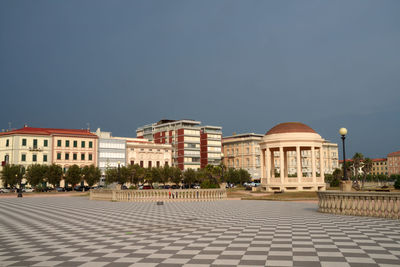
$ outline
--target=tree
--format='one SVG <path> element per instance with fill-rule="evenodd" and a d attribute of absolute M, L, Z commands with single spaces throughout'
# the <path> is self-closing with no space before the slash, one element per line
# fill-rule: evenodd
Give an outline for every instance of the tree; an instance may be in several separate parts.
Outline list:
<path fill-rule="evenodd" d="M 46 173 L 47 169 L 47 166 L 46 165 L 35 164 L 28 166 L 28 167 L 26 171 L 26 177 L 27 181 L 32 187 L 36 187 L 40 184 L 42 184 L 45 180 Z"/>
<path fill-rule="evenodd" d="M 250 182 L 251 178 L 251 176 L 247 170 L 243 169 L 239 169 L 238 172 L 239 183 L 242 184 L 248 182 Z"/>
<path fill-rule="evenodd" d="M 25 168 L 21 165 L 12 165 L 6 164 L 1 172 L 1 178 L 5 187 L 16 187 L 17 184 L 21 187 L 22 180 L 25 173 Z"/>
<path fill-rule="evenodd" d="M 161 173 L 161 169 L 158 167 L 151 167 L 153 168 L 149 168 L 149 173 L 151 177 L 151 184 L 154 183 L 159 183 L 161 182 L 161 178 L 162 174 Z"/>
<path fill-rule="evenodd" d="M 106 182 L 107 184 L 116 183 L 122 186 L 124 184 L 129 180 L 131 174 L 129 169 L 125 166 L 121 166 L 123 167 L 116 168 L 112 168 L 106 169 Z"/>
<path fill-rule="evenodd" d="M 107 184 L 111 184 L 117 181 L 118 180 L 117 176 L 118 178 L 118 170 L 115 168 L 107 168 L 105 172 L 105 181 Z"/>
<path fill-rule="evenodd" d="M 53 164 L 49 166 L 46 166 L 46 171 L 45 175 L 47 179 L 47 182 L 55 187 L 59 185 L 61 180 L 62 180 L 63 174 L 63 172 L 62 167 L 56 164 Z"/>
<path fill-rule="evenodd" d="M 170 181 L 172 175 L 172 171 L 170 167 L 167 165 L 163 165 L 165 166 L 161 168 L 160 173 L 160 182 L 165 186 L 166 183 Z"/>
<path fill-rule="evenodd" d="M 234 184 L 239 184 L 240 182 L 239 175 L 238 171 L 233 168 L 229 168 L 226 175 L 226 182 Z"/>
<path fill-rule="evenodd" d="M 184 183 L 189 185 L 189 189 L 191 185 L 192 184 L 196 181 L 197 175 L 196 176 L 196 171 L 190 168 L 183 172 L 183 179 Z"/>
<path fill-rule="evenodd" d="M 369 175 L 372 169 L 373 162 L 372 161 L 370 158 L 365 158 L 363 164 L 362 171 L 363 171 L 362 188 L 363 190 L 365 183 L 365 181 L 367 177 L 367 175 Z"/>
<path fill-rule="evenodd" d="M 341 169 L 337 168 L 333 171 L 332 175 L 333 177 L 333 178 L 331 183 L 329 184 L 333 187 L 336 187 L 340 185 L 340 182 L 343 175 L 343 171 Z"/>
<path fill-rule="evenodd" d="M 99 182 L 101 175 L 101 170 L 93 165 L 89 165 L 91 166 L 85 166 L 82 170 L 82 172 L 84 176 L 84 178 L 89 187 L 91 187 L 95 184 Z"/>
<path fill-rule="evenodd" d="M 359 171 L 362 165 L 362 161 L 364 160 L 364 157 L 362 153 L 356 152 L 358 153 L 355 153 L 352 159 L 353 161 L 353 170 L 355 178 L 358 184 L 359 175 Z"/>
<path fill-rule="evenodd" d="M 74 164 L 68 170 L 65 177 L 65 183 L 66 185 L 71 184 L 73 188 L 76 184 L 77 184 L 82 181 L 81 170 L 78 165 Z"/>
<path fill-rule="evenodd" d="M 182 171 L 177 167 L 171 167 L 171 182 L 175 183 L 176 185 L 180 185 L 179 184 L 182 180 Z"/>
<path fill-rule="evenodd" d="M 143 181 L 144 173 L 144 169 L 137 164 L 134 165 L 129 165 L 128 167 L 129 175 L 129 179 L 128 179 L 131 184 L 135 184 L 136 188 L 140 182 Z"/>

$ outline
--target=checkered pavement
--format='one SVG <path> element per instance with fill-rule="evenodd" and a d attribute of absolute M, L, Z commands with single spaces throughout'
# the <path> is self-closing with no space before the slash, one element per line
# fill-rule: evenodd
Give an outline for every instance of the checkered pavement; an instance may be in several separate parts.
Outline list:
<path fill-rule="evenodd" d="M 211 202 L 185 202 L 169 203 L 159 206 L 154 203 L 133 203 L 90 201 L 84 197 L 24 198 L 0 199 L 0 266 L 185 266 L 335 266 L 400 266 L 400 224 L 398 220 L 333 215 L 317 212 L 317 204 L 305 203 L 231 200 Z"/>

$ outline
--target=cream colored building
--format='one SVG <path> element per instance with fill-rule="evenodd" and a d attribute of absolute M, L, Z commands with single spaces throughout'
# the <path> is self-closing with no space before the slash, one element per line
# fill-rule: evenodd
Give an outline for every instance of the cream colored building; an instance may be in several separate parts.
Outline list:
<path fill-rule="evenodd" d="M 2 165 L 9 164 L 19 164 L 26 167 L 32 164 L 52 164 L 52 137 L 46 132 L 26 129 L 22 128 L 23 129 L 0 133 L 0 157 Z"/>
<path fill-rule="evenodd" d="M 141 166 L 146 168 L 151 167 L 162 167 L 166 165 L 172 166 L 172 146 L 169 144 L 159 144 L 149 141 L 145 139 L 137 138 L 126 138 L 126 157 L 127 163 L 132 165 L 137 164 Z"/>
<path fill-rule="evenodd" d="M 223 161 L 224 165 L 228 168 L 242 169 L 246 169 L 250 174 L 253 180 L 258 180 L 261 178 L 261 174 L 260 170 L 261 166 L 260 161 L 260 150 L 259 143 L 262 139 L 263 135 L 252 133 L 245 133 L 241 134 L 229 136 L 222 139 L 223 154 L 224 156 Z"/>
<path fill-rule="evenodd" d="M 269 130 L 260 142 L 261 158 L 261 183 L 263 188 L 268 191 L 278 191 L 282 190 L 289 191 L 300 191 L 307 190 L 312 191 L 325 190 L 326 186 L 324 181 L 325 165 L 324 152 L 324 144 L 326 141 L 310 127 L 302 123 L 296 122 L 280 123 Z"/>

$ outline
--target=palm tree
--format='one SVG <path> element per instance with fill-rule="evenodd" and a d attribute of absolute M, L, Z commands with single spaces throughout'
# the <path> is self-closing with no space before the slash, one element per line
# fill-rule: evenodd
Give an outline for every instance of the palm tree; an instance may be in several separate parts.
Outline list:
<path fill-rule="evenodd" d="M 363 163 L 362 172 L 363 170 L 362 190 L 364 187 L 364 186 L 367 175 L 369 175 L 372 169 L 372 164 L 373 166 L 372 160 L 369 158 L 365 158 Z"/>
<path fill-rule="evenodd" d="M 353 165 L 354 175 L 356 179 L 357 184 L 359 183 L 358 178 L 359 180 L 359 170 L 362 165 L 362 161 L 364 160 L 364 157 L 362 153 L 356 152 L 358 153 L 355 153 L 352 159 L 353 161 Z"/>

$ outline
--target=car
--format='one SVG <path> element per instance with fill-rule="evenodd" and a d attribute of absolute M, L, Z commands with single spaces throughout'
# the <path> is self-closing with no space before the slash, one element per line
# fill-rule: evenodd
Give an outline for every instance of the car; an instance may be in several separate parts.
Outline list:
<path fill-rule="evenodd" d="M 122 186 L 121 187 L 122 190 L 127 190 L 129 188 L 125 185 L 124 185 Z"/>
<path fill-rule="evenodd" d="M 74 189 L 74 191 L 89 191 L 90 189 L 91 188 L 87 186 L 83 186 L 79 185 L 80 186 L 75 186 Z"/>
<path fill-rule="evenodd" d="M 64 192 L 67 190 L 65 188 L 61 187 L 57 187 L 55 188 L 56 192 Z"/>
<path fill-rule="evenodd" d="M 180 186 L 178 185 L 173 185 L 172 184 L 171 189 L 180 189 Z"/>
<path fill-rule="evenodd" d="M 145 187 L 144 185 L 142 189 L 145 189 L 143 190 L 148 189 L 152 189 L 154 188 L 150 185 L 145 185 Z"/>
<path fill-rule="evenodd" d="M 29 193 L 32 192 L 34 192 L 34 189 L 29 187 L 25 188 L 24 187 L 23 192 Z"/>
<path fill-rule="evenodd" d="M 0 188 L 0 193 L 10 193 L 11 192 L 9 188 Z"/>

